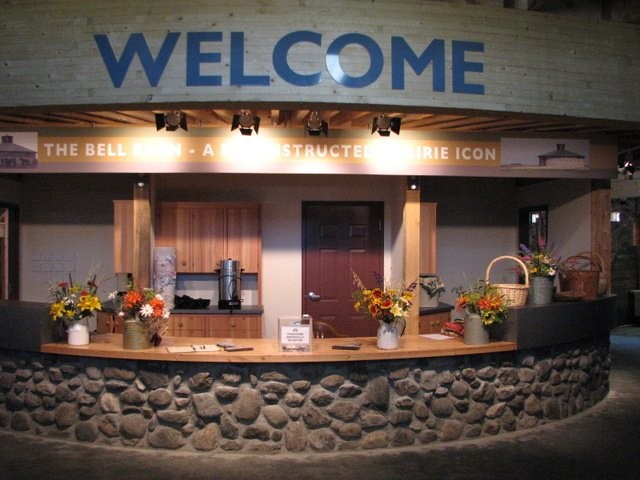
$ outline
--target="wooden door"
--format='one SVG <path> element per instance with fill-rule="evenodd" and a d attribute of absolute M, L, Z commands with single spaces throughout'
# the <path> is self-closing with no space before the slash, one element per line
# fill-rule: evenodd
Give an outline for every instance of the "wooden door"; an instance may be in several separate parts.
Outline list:
<path fill-rule="evenodd" d="M 376 322 L 353 309 L 352 293 L 355 289 L 352 280 L 352 269 L 368 285 L 375 285 L 375 272 L 383 273 L 383 223 L 384 206 L 382 202 L 303 202 L 303 312 L 311 315 L 314 320 L 329 323 L 340 333 L 350 336 L 375 336 L 378 326 Z M 310 292 L 317 295 L 317 301 L 311 301 Z"/>

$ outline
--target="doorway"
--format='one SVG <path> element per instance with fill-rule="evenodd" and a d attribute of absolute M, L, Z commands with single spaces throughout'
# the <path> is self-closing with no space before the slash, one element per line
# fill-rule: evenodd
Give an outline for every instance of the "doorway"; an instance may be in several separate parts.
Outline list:
<path fill-rule="evenodd" d="M 19 281 L 19 275 L 18 234 L 19 230 L 18 217 L 18 207 L 0 203 L 0 299 L 8 300 L 6 299 L 19 300 L 19 294 L 18 289 Z"/>
<path fill-rule="evenodd" d="M 351 295 L 355 288 L 352 282 L 352 270 L 357 273 L 366 285 L 375 285 L 375 272 L 382 273 L 384 261 L 384 202 L 303 202 L 302 209 L 303 229 L 302 303 L 303 313 L 310 314 L 314 321 L 326 322 L 341 334 L 349 336 L 375 336 L 379 326 L 369 318 L 354 310 Z"/>
<path fill-rule="evenodd" d="M 524 245 L 533 250 L 537 249 L 541 239 L 546 245 L 548 232 L 548 206 L 544 206 L 528 207 L 519 209 L 519 233 L 518 237 L 519 245 Z"/>

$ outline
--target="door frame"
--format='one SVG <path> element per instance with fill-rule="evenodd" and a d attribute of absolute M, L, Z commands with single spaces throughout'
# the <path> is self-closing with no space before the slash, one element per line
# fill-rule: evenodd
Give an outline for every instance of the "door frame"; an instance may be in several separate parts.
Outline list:
<path fill-rule="evenodd" d="M 6 263 L 2 273 L 6 278 L 6 284 L 3 292 L 0 292 L 0 299 L 5 298 L 11 300 L 19 300 L 20 271 L 19 252 L 19 208 L 17 205 L 0 202 L 0 209 L 8 211 L 8 229 L 2 241 L 5 243 L 6 247 L 3 257 L 0 261 Z"/>

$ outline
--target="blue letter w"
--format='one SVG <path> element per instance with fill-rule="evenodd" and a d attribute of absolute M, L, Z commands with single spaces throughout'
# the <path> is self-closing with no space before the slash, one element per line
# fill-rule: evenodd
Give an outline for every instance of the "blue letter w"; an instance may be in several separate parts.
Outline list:
<path fill-rule="evenodd" d="M 132 61 L 135 55 L 137 54 L 151 86 L 157 86 L 181 33 L 171 32 L 167 34 L 155 61 L 150 51 L 143 34 L 139 33 L 135 33 L 131 34 L 118 61 L 105 34 L 99 34 L 93 35 L 114 87 L 120 88 Z"/>

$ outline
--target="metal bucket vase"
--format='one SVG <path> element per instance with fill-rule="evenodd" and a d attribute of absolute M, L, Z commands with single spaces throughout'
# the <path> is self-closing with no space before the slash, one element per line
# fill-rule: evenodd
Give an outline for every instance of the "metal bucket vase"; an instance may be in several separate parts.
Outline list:
<path fill-rule="evenodd" d="M 479 315 L 474 314 L 470 314 L 464 317 L 463 343 L 471 345 L 477 345 L 486 344 L 490 342 L 489 332 Z"/>
<path fill-rule="evenodd" d="M 553 299 L 553 279 L 549 277 L 537 277 L 533 276 L 531 280 L 527 302 L 532 305 L 546 305 L 552 303 Z"/>
<path fill-rule="evenodd" d="M 139 321 L 134 319 L 128 319 L 124 321 L 123 342 L 123 349 L 128 350 L 140 350 L 147 349 L 151 347 L 149 336 L 147 331 L 143 324 Z"/>

